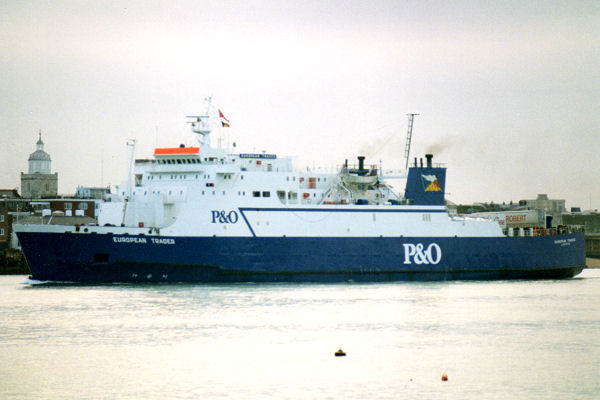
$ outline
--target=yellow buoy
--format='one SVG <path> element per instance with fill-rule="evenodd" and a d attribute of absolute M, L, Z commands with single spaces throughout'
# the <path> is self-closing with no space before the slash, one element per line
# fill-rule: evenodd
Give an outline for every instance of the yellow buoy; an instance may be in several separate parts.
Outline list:
<path fill-rule="evenodd" d="M 337 357 L 343 356 L 346 356 L 346 354 L 341 348 L 333 354 Z"/>

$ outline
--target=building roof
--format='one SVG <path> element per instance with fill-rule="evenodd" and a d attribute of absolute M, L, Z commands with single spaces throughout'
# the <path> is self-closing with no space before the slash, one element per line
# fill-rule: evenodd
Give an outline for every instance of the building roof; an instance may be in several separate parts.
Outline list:
<path fill-rule="evenodd" d="M 20 199 L 21 197 L 18 192 L 17 189 L 0 189 L 0 198 L 16 199 Z"/>
<path fill-rule="evenodd" d="M 51 161 L 50 155 L 44 151 L 42 150 L 36 150 L 35 152 L 31 153 L 29 157 L 29 161 Z"/>
<path fill-rule="evenodd" d="M 39 134 L 39 138 L 37 142 L 36 143 L 37 150 L 35 152 L 31 153 L 29 157 L 29 161 L 51 161 L 50 156 L 50 155 L 43 150 L 44 147 L 44 143 L 41 137 L 41 130 L 40 128 Z"/>

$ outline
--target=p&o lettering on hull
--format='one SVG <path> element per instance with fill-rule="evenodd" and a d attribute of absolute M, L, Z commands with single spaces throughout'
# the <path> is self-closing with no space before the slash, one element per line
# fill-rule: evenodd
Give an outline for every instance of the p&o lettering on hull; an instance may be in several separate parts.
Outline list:
<path fill-rule="evenodd" d="M 425 264 L 437 264 L 441 261 L 442 255 L 442 251 L 440 247 L 437 243 L 431 243 L 426 247 L 421 243 L 416 244 L 408 243 L 404 243 L 404 264 L 410 264 L 414 263 L 418 265 Z"/>

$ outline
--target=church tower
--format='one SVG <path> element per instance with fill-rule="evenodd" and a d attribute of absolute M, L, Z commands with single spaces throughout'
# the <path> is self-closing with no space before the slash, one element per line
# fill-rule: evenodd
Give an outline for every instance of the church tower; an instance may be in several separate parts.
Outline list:
<path fill-rule="evenodd" d="M 39 138 L 36 144 L 36 151 L 30 154 L 28 161 L 29 165 L 27 174 L 21 172 L 21 193 L 23 198 L 33 198 L 56 197 L 57 193 L 58 173 L 51 174 L 51 158 L 49 154 L 44 151 L 44 143 L 41 137 L 41 129 L 39 133 Z"/>

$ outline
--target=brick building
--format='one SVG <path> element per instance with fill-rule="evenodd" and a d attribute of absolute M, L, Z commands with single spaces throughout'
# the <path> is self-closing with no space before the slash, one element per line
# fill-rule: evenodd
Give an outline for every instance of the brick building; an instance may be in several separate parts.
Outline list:
<path fill-rule="evenodd" d="M 4 202 L 0 202 L 0 248 L 5 248 L 9 247 L 11 239 L 12 233 L 12 215 L 9 214 L 9 210 L 7 206 Z"/>

